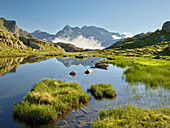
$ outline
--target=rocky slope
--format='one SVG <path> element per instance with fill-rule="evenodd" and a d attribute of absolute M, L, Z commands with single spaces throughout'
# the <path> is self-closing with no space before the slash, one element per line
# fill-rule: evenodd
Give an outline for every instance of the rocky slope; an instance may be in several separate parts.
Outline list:
<path fill-rule="evenodd" d="M 5 20 L 7 19 L 1 18 L 0 19 L 0 52 L 4 53 L 3 54 L 7 52 L 25 52 L 26 53 L 27 51 L 32 52 L 36 50 L 38 51 L 59 52 L 64 52 L 64 49 L 63 49 L 59 46 L 51 42 L 38 39 L 37 39 L 32 35 L 26 31 L 24 31 L 17 26 L 15 21 Z M 14 54 L 16 53 L 12 53 Z"/>
<path fill-rule="evenodd" d="M 40 30 L 38 30 L 30 34 L 34 35 L 34 37 L 41 39 L 47 40 L 50 41 L 57 39 L 63 39 L 64 41 L 64 39 L 71 42 L 73 40 L 74 40 L 80 36 L 81 36 L 88 39 L 94 39 L 96 41 L 101 43 L 101 46 L 106 47 L 110 46 L 112 44 L 118 40 L 121 39 L 123 39 L 131 35 L 126 35 L 126 33 L 122 34 L 110 32 L 102 28 L 93 26 L 83 26 L 82 28 L 76 27 L 72 27 L 68 25 L 66 25 L 63 29 L 59 31 L 54 35 L 45 32 L 41 32 Z M 55 41 L 58 42 L 56 41 L 60 42 L 58 40 Z M 69 43 L 68 41 L 67 43 Z"/>
<path fill-rule="evenodd" d="M 38 39 L 50 41 L 55 39 L 55 35 L 47 33 L 48 32 L 42 32 L 39 30 L 37 30 L 32 33 L 30 34 L 34 35 L 34 37 L 38 38 Z"/>

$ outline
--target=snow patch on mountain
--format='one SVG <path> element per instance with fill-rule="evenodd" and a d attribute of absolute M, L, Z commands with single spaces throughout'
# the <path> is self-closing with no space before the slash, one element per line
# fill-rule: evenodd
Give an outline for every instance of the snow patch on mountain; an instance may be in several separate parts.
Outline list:
<path fill-rule="evenodd" d="M 124 35 L 125 38 L 131 37 L 135 36 L 131 33 L 129 32 L 123 32 L 122 35 Z"/>
<path fill-rule="evenodd" d="M 117 35 L 112 35 L 112 38 L 115 39 L 121 39 L 123 37 L 115 36 Z"/>

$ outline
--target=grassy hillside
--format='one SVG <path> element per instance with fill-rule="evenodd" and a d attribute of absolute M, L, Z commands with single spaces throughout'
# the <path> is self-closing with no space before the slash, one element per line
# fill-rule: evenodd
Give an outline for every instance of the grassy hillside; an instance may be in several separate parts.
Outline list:
<path fill-rule="evenodd" d="M 118 41 L 116 43 L 109 47 L 105 50 L 100 51 L 102 54 L 102 52 L 118 55 L 136 56 L 139 56 L 149 54 L 167 55 L 170 54 L 169 49 L 168 51 L 168 46 L 170 42 L 170 34 L 165 32 L 166 31 L 161 30 L 157 30 L 157 31 L 150 33 L 144 34 L 140 34 L 133 37 Z"/>

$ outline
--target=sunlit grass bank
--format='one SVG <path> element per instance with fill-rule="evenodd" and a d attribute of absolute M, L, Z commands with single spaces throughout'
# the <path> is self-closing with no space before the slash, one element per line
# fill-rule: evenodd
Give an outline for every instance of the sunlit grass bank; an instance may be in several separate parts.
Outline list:
<path fill-rule="evenodd" d="M 168 107 L 150 110 L 146 108 L 141 108 L 136 106 L 130 105 L 128 105 L 126 106 L 111 108 L 107 110 L 103 109 L 99 111 L 99 119 L 93 122 L 92 125 L 93 128 L 111 128 L 131 127 L 168 127 L 166 128 L 170 127 L 170 108 Z"/>
<path fill-rule="evenodd" d="M 87 90 L 90 91 L 92 94 L 96 99 L 100 99 L 105 97 L 106 98 L 112 98 L 116 97 L 117 93 L 116 95 L 116 91 L 117 90 L 113 89 L 112 84 L 101 83 L 97 84 L 92 84 L 90 89 Z"/>
<path fill-rule="evenodd" d="M 70 110 L 74 107 L 82 105 L 86 103 L 90 100 L 90 96 L 86 93 L 82 91 L 81 86 L 76 82 L 69 83 L 61 80 L 57 80 L 45 79 L 35 84 L 33 88 L 27 95 L 22 102 L 13 105 L 13 107 L 14 117 L 22 121 L 26 121 L 27 123 L 36 124 L 43 124 L 47 123 L 56 119 L 57 115 L 60 115 Z"/>
<path fill-rule="evenodd" d="M 108 59 L 107 60 L 103 60 L 102 62 L 109 63 L 115 65 L 119 66 L 117 67 L 122 67 L 124 68 L 128 66 L 124 73 L 126 75 L 125 79 L 128 83 L 133 84 L 143 83 L 152 86 L 150 87 L 155 87 L 160 85 L 170 89 L 170 62 L 169 60 L 157 59 L 153 59 L 149 57 L 132 57 L 118 56 L 114 56 L 112 57 L 108 57 Z"/>

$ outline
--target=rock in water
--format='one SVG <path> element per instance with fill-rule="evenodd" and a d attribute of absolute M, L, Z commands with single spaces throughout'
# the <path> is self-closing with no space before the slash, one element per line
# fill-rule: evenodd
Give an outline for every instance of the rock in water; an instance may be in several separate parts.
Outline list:
<path fill-rule="evenodd" d="M 170 21 L 168 21 L 164 23 L 162 29 L 163 30 L 167 32 L 168 33 L 170 33 Z"/>
<path fill-rule="evenodd" d="M 93 73 L 93 70 L 88 69 L 86 72 L 85 70 L 85 74 L 89 74 Z"/>
<path fill-rule="evenodd" d="M 96 63 L 95 66 L 97 68 L 105 69 L 108 70 L 108 67 L 109 65 L 105 63 Z"/>
<path fill-rule="evenodd" d="M 71 73 L 70 71 L 70 74 L 73 78 L 76 74 L 73 70 Z"/>

